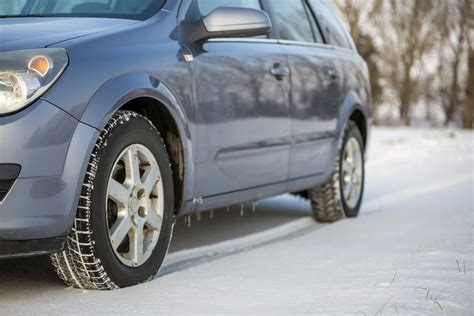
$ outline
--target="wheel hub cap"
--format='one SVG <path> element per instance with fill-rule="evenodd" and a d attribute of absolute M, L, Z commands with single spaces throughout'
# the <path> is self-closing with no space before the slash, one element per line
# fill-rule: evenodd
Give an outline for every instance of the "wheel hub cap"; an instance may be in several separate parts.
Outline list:
<path fill-rule="evenodd" d="M 131 215 L 136 215 L 138 212 L 139 202 L 137 198 L 136 197 L 132 197 L 130 202 L 130 206 L 129 207 Z"/>

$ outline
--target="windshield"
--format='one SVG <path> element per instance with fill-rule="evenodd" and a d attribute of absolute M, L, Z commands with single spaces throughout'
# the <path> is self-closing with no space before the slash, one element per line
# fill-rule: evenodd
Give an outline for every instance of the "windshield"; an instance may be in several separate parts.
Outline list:
<path fill-rule="evenodd" d="M 30 16 L 39 17 L 97 17 L 126 18 L 143 20 L 149 18 L 161 8 L 166 0 L 0 0 L 0 15 L 2 18 L 15 17 L 26 17 Z"/>

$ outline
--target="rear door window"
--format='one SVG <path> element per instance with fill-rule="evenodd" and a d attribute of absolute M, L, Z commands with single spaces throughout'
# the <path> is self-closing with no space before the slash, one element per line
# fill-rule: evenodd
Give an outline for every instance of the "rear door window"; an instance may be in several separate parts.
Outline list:
<path fill-rule="evenodd" d="M 260 2 L 259 0 L 198 0 L 199 9 L 202 15 L 207 15 L 215 9 L 219 7 L 241 7 L 248 8 L 261 9 Z"/>
<path fill-rule="evenodd" d="M 314 36 L 317 43 L 324 43 L 324 39 L 320 29 L 319 25 L 315 19 L 314 15 L 313 14 L 311 9 L 305 5 L 306 8 L 308 13 L 308 17 L 310 21 L 313 31 Z"/>
<path fill-rule="evenodd" d="M 284 40 L 298 41 L 303 42 L 315 42 L 311 25 L 308 17 L 308 13 L 302 1 L 303 0 L 271 0 L 271 4 L 272 6 L 271 11 L 276 24 L 277 24 L 276 30 L 277 34 L 277 38 Z"/>
<path fill-rule="evenodd" d="M 309 3 L 313 12 L 317 19 L 321 28 L 323 34 L 328 44 L 349 49 L 354 49 L 350 42 L 347 34 L 342 25 L 339 18 L 335 13 L 331 7 L 325 1 L 319 0 L 309 0 Z"/>

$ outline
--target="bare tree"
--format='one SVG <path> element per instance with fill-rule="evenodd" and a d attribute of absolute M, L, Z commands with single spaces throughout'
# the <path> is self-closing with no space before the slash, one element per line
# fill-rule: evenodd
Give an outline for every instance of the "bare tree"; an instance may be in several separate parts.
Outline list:
<path fill-rule="evenodd" d="M 467 129 L 474 129 L 474 49 L 472 46 L 469 53 L 468 64 L 469 64 L 466 88 L 466 94 L 464 102 L 463 113 L 463 127 Z"/>
<path fill-rule="evenodd" d="M 423 78 L 426 62 L 425 58 L 435 45 L 436 22 L 438 18 L 435 0 L 392 0 L 384 2 L 384 12 L 377 20 L 377 28 L 381 42 L 381 56 L 383 68 L 385 86 L 393 91 L 400 118 L 405 125 L 410 125 L 413 105 L 423 97 L 425 90 Z"/>
<path fill-rule="evenodd" d="M 351 35 L 355 42 L 365 33 L 368 33 L 368 24 L 372 20 L 374 20 L 377 15 L 380 14 L 382 8 L 383 0 L 334 0 L 335 5 L 339 10 L 348 25 Z"/>
<path fill-rule="evenodd" d="M 465 83 L 468 48 L 469 27 L 471 11 L 474 6 L 470 0 L 460 0 L 454 1 L 442 1 L 439 6 L 440 12 L 439 34 L 438 45 L 439 64 L 437 73 L 438 77 L 438 93 L 442 110 L 443 110 L 445 118 L 444 123 L 447 126 L 461 111 L 465 92 L 463 87 Z"/>
<path fill-rule="evenodd" d="M 463 127 L 467 129 L 474 129 L 474 5 L 471 1 L 468 13 L 467 40 L 468 45 L 469 49 L 468 60 L 468 69 L 466 78 L 465 93 L 464 105 L 463 110 Z M 469 1 L 471 0 L 464 0 Z"/>
<path fill-rule="evenodd" d="M 423 101 L 426 105 L 428 118 L 438 121 L 440 110 L 444 115 L 444 124 L 447 125 L 454 120 L 462 113 L 467 125 L 472 126 L 473 61 L 471 57 L 468 69 L 468 56 L 472 49 L 472 43 L 474 39 L 474 0 L 333 0 L 346 22 L 359 52 L 367 62 L 370 71 L 375 104 L 389 104 L 397 111 L 402 122 L 408 126 L 411 122 L 413 107 Z"/>

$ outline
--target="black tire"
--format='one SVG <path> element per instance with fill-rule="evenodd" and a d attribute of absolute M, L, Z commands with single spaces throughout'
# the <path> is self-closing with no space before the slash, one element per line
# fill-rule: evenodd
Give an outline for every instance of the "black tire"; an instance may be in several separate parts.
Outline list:
<path fill-rule="evenodd" d="M 65 250 L 51 255 L 52 263 L 59 276 L 67 285 L 79 288 L 108 290 L 136 285 L 151 279 L 157 274 L 167 252 L 171 237 L 174 219 L 174 189 L 169 157 L 162 139 L 157 129 L 147 118 L 134 112 L 120 111 L 114 115 L 102 132 L 92 153 L 85 178 L 74 224 L 68 237 Z M 130 267 L 122 263 L 114 252 L 109 239 L 106 216 L 107 190 L 107 185 L 112 168 L 121 151 L 132 144 L 141 144 L 151 151 L 159 166 L 164 188 L 164 209 L 161 230 L 159 234 L 158 241 L 148 260 L 138 267 Z"/>
<path fill-rule="evenodd" d="M 364 156 L 364 143 L 360 132 L 357 126 L 353 121 L 348 121 L 342 140 L 339 147 L 339 151 L 331 178 L 324 184 L 308 190 L 308 196 L 311 202 L 314 216 L 318 222 L 327 223 L 331 223 L 339 220 L 345 217 L 357 217 L 361 206 L 363 196 L 365 179 Z M 362 151 L 362 186 L 360 196 L 355 206 L 351 208 L 346 201 L 342 192 L 342 179 L 341 175 L 342 165 L 342 156 L 346 145 L 351 138 L 354 138 L 358 143 Z"/>

